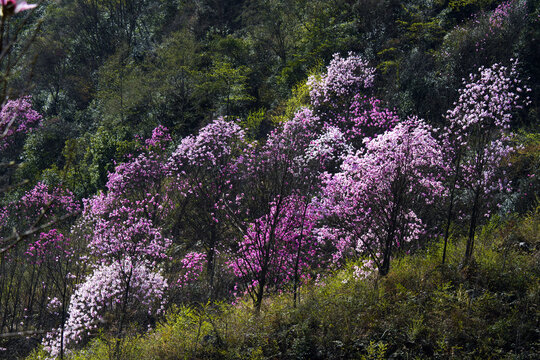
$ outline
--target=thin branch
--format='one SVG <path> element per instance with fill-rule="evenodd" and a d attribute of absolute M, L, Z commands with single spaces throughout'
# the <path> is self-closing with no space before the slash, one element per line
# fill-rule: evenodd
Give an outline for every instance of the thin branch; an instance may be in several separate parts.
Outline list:
<path fill-rule="evenodd" d="M 40 231 L 48 228 L 71 217 L 76 215 L 80 213 L 80 211 L 76 211 L 78 212 L 71 213 L 55 219 L 49 222 L 37 227 L 33 227 L 26 231 L 20 234 L 14 229 L 14 234 L 8 238 L 4 239 L 5 242 L 9 242 L 15 240 L 13 243 L 1 249 L 0 250 L 0 256 L 11 249 L 24 239 Z"/>
<path fill-rule="evenodd" d="M 45 0 L 41 0 L 36 4 L 39 5 L 30 10 L 21 22 L 15 32 L 13 40 L 9 41 L 6 45 L 2 50 L 0 54 L 0 62 L 1 62 L 16 41 L 19 33 L 20 33 L 34 12 L 44 1 Z"/>
<path fill-rule="evenodd" d="M 23 186 L 29 183 L 29 181 L 30 180 L 26 179 L 14 185 L 10 185 L 3 187 L 0 188 L 0 193 L 5 193 L 13 189 L 18 187 Z"/>
<path fill-rule="evenodd" d="M 28 331 L 23 331 L 7 333 L 0 333 L 0 338 L 7 338 L 22 337 L 26 337 L 34 335 L 39 335 L 48 333 L 50 331 L 44 330 L 26 330 Z"/>

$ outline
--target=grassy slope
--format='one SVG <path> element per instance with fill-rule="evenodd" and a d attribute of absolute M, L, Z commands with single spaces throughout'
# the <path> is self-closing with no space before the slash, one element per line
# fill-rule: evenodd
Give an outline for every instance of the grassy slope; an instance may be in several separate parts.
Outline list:
<path fill-rule="evenodd" d="M 535 359 L 540 353 L 539 307 L 540 301 L 540 244 L 539 233 L 540 215 L 538 211 L 511 223 L 497 224 L 496 220 L 485 226 L 477 241 L 475 262 L 466 269 L 460 269 L 459 264 L 464 250 L 460 241 L 454 241 L 450 248 L 449 264 L 440 267 L 441 244 L 433 244 L 426 252 L 395 260 L 390 275 L 379 280 L 375 275 L 365 280 L 356 280 L 352 274 L 352 264 L 315 284 L 304 287 L 300 306 L 293 308 L 290 293 L 268 297 L 260 317 L 253 316 L 249 303 L 240 303 L 234 306 L 223 304 L 178 308 L 171 311 L 165 322 L 143 336 L 135 336 L 122 340 L 122 359 L 380 359 L 385 358 L 410 359 L 453 358 L 458 359 L 479 358 Z M 71 356 L 76 359 L 109 359 L 115 341 L 105 336 L 95 340 L 84 349 Z M 38 352 L 30 358 L 40 357 Z"/>

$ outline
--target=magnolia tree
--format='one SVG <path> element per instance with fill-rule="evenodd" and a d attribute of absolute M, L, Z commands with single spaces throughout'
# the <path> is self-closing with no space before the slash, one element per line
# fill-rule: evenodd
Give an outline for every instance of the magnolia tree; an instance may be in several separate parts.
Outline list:
<path fill-rule="evenodd" d="M 165 149 L 170 138 L 164 128 L 160 127 L 154 130 L 152 138 L 148 140 L 141 154 L 116 167 L 115 172 L 110 174 L 106 192 L 86 201 L 82 218 L 73 231 L 87 241 L 87 252 L 93 271 L 78 287 L 69 300 L 69 316 L 60 328 L 48 334 L 44 342 L 46 349 L 54 356 L 63 356 L 64 348 L 80 342 L 100 325 L 107 326 L 121 338 L 126 322 L 137 318 L 140 323 L 151 321 L 151 316 L 161 313 L 167 282 L 161 273 L 159 263 L 168 258 L 167 253 L 172 241 L 162 235 L 161 224 L 171 210 L 172 206 L 162 184 L 165 174 Z"/>
<path fill-rule="evenodd" d="M 470 206 L 468 213 L 469 227 L 465 259 L 465 264 L 472 256 L 476 226 L 482 214 L 488 217 L 492 208 L 491 204 L 498 193 L 511 190 L 503 166 L 503 161 L 513 149 L 510 142 L 510 125 L 513 112 L 529 101 L 525 94 L 529 90 L 520 83 L 516 67 L 518 62 L 514 62 L 510 68 L 497 64 L 488 68 L 480 67 L 477 74 L 471 74 L 460 91 L 458 100 L 446 116 L 447 124 L 443 131 L 442 138 L 448 163 L 451 164 L 450 175 L 450 191 L 443 257 L 444 264 L 450 224 L 457 192 L 462 195 Z"/>
<path fill-rule="evenodd" d="M 371 137 L 390 129 L 398 123 L 399 119 L 396 114 L 382 106 L 381 100 L 368 96 L 373 85 L 375 69 L 369 66 L 367 62 L 359 56 L 349 53 L 348 58 L 343 58 L 336 54 L 330 63 L 325 74 L 320 77 L 313 76 L 309 78 L 308 84 L 311 88 L 310 97 L 312 106 L 316 115 L 327 125 L 338 127 L 343 133 L 348 141 L 359 148 L 362 144 L 362 140 L 366 137 Z"/>
<path fill-rule="evenodd" d="M 27 192 L 18 200 L 11 203 L 0 211 L 0 245 L 1 249 L 0 266 L 0 324 L 2 333 L 10 333 L 24 331 L 31 331 L 57 325 L 59 318 L 65 316 L 65 308 L 52 308 L 48 306 L 52 299 L 66 299 L 80 273 L 80 267 L 78 263 L 78 245 L 71 237 L 67 229 L 70 222 L 62 221 L 79 213 L 80 205 L 69 191 L 60 187 L 49 186 L 39 182 L 35 187 Z"/>
<path fill-rule="evenodd" d="M 0 112 L 0 150 L 4 151 L 15 142 L 15 137 L 18 135 L 23 135 L 29 132 L 33 129 L 41 124 L 42 116 L 32 108 L 31 98 L 28 96 L 14 100 L 10 100 L 5 103 Z"/>
<path fill-rule="evenodd" d="M 319 254 L 318 245 L 312 234 L 312 230 L 316 224 L 317 214 L 307 199 L 297 196 L 290 196 L 284 199 L 278 198 L 271 204 L 270 212 L 248 225 L 243 237 L 238 244 L 238 248 L 229 264 L 237 277 L 239 284 L 252 299 L 256 310 L 260 309 L 264 294 L 271 289 L 282 290 L 292 283 L 294 295 L 294 303 L 296 303 L 298 287 L 302 278 L 308 276 L 308 270 L 321 265 L 317 258 Z"/>
<path fill-rule="evenodd" d="M 159 314 L 163 312 L 167 282 L 160 272 L 156 272 L 150 264 L 143 262 L 133 263 L 130 258 L 112 262 L 110 264 L 97 267 L 76 290 L 71 297 L 69 309 L 69 316 L 64 326 L 65 330 L 49 333 L 44 340 L 44 348 L 53 357 L 63 356 L 64 347 L 82 342 L 87 336 L 91 334 L 103 323 L 109 324 L 119 318 L 139 318 L 144 314 L 148 315 Z"/>
<path fill-rule="evenodd" d="M 25 135 L 41 125 L 42 120 L 42 116 L 32 108 L 31 102 L 31 98 L 27 96 L 16 100 L 8 100 L 2 107 L 0 114 L 0 189 L 2 193 L 10 188 L 11 184 L 11 173 L 16 167 L 16 162 L 23 145 L 22 141 Z"/>
<path fill-rule="evenodd" d="M 292 287 L 295 304 L 297 299 L 297 291 L 301 280 L 307 276 L 310 269 L 321 265 L 322 257 L 311 231 L 315 225 L 318 213 L 311 203 L 312 196 L 320 190 L 320 175 L 323 171 L 336 168 L 339 164 L 339 155 L 351 150 L 338 128 L 324 126 L 318 117 L 310 109 L 301 109 L 292 120 L 272 132 L 265 143 L 252 151 L 246 162 L 243 188 L 237 210 L 230 213 L 230 219 L 239 231 L 238 242 L 233 248 L 231 265 L 238 279 L 237 287 L 246 292 L 252 297 L 256 311 L 260 310 L 264 295 L 269 291 L 281 290 L 288 286 Z"/>
<path fill-rule="evenodd" d="M 333 118 L 349 109 L 355 96 L 360 93 L 364 93 L 373 86 L 375 69 L 370 67 L 367 62 L 359 56 L 349 53 L 347 58 L 342 58 L 339 54 L 335 54 L 327 68 L 326 73 L 319 77 L 315 76 L 311 76 L 308 80 L 308 84 L 312 89 L 310 93 L 311 101 L 312 106 L 322 115 L 326 118 Z"/>
<path fill-rule="evenodd" d="M 215 295 L 215 274 L 218 254 L 229 247 L 230 229 L 228 223 L 228 210 L 234 208 L 242 196 L 239 190 L 240 184 L 240 175 L 245 166 L 246 154 L 250 152 L 252 146 L 246 142 L 244 130 L 235 122 L 221 118 L 202 128 L 197 135 L 184 138 L 170 157 L 167 164 L 167 172 L 171 182 L 171 187 L 176 195 L 175 220 L 175 235 L 182 239 L 191 250 L 181 262 L 184 274 L 179 278 L 179 284 L 183 286 L 195 280 L 202 272 L 202 264 L 205 263 L 210 298 Z"/>
<path fill-rule="evenodd" d="M 365 149 L 346 156 L 338 173 L 324 175 L 324 187 L 320 196 L 314 200 L 314 206 L 320 208 L 326 219 L 326 224 L 317 230 L 320 239 L 329 239 L 335 244 L 336 252 L 333 260 L 338 260 L 352 251 L 369 254 L 376 265 L 381 275 L 388 274 L 393 249 L 419 238 L 427 230 L 417 212 L 421 207 L 433 205 L 434 201 L 445 194 L 440 175 L 444 168 L 443 158 L 440 147 L 432 135 L 433 129 L 422 121 L 415 118 L 411 118 L 392 129 L 372 139 L 366 139 L 364 143 Z"/>

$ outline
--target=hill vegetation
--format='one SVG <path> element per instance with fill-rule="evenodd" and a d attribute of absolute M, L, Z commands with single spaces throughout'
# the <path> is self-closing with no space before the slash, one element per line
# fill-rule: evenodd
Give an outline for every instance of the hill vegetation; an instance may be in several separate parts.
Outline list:
<path fill-rule="evenodd" d="M 487 358 L 532 359 L 540 353 L 538 307 L 540 296 L 539 190 L 540 136 L 538 132 L 540 3 L 536 0 L 399 1 L 207 0 L 116 1 L 68 0 L 32 4 L 12 0 L 1 2 L 0 58 L 2 102 L 0 127 L 0 358 L 119 359 L 332 359 Z"/>

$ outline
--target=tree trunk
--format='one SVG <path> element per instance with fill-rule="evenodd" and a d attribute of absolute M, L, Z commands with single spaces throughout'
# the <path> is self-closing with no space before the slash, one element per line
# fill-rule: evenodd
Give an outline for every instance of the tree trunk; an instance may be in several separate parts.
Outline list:
<path fill-rule="evenodd" d="M 451 189 L 450 196 L 450 201 L 447 214 L 447 220 L 445 229 L 444 240 L 444 244 L 442 260 L 442 264 L 445 264 L 447 248 L 447 244 L 449 236 L 449 231 L 452 218 L 452 214 L 454 203 L 456 184 L 459 176 L 459 172 L 461 159 L 461 155 L 458 153 L 456 164 L 456 170 Z"/>
<path fill-rule="evenodd" d="M 469 228 L 469 233 L 467 241 L 465 256 L 464 261 L 464 265 L 467 265 L 472 257 L 474 244 L 474 240 L 477 220 L 478 216 L 478 212 L 480 191 L 480 187 L 477 187 L 475 191 L 475 196 L 471 216 Z"/>
<path fill-rule="evenodd" d="M 207 251 L 207 273 L 208 281 L 210 289 L 209 294 L 209 300 L 213 299 L 215 295 L 214 287 L 215 271 L 215 249 L 217 233 L 215 227 L 216 226 L 212 226 L 210 237 L 210 245 Z"/>

